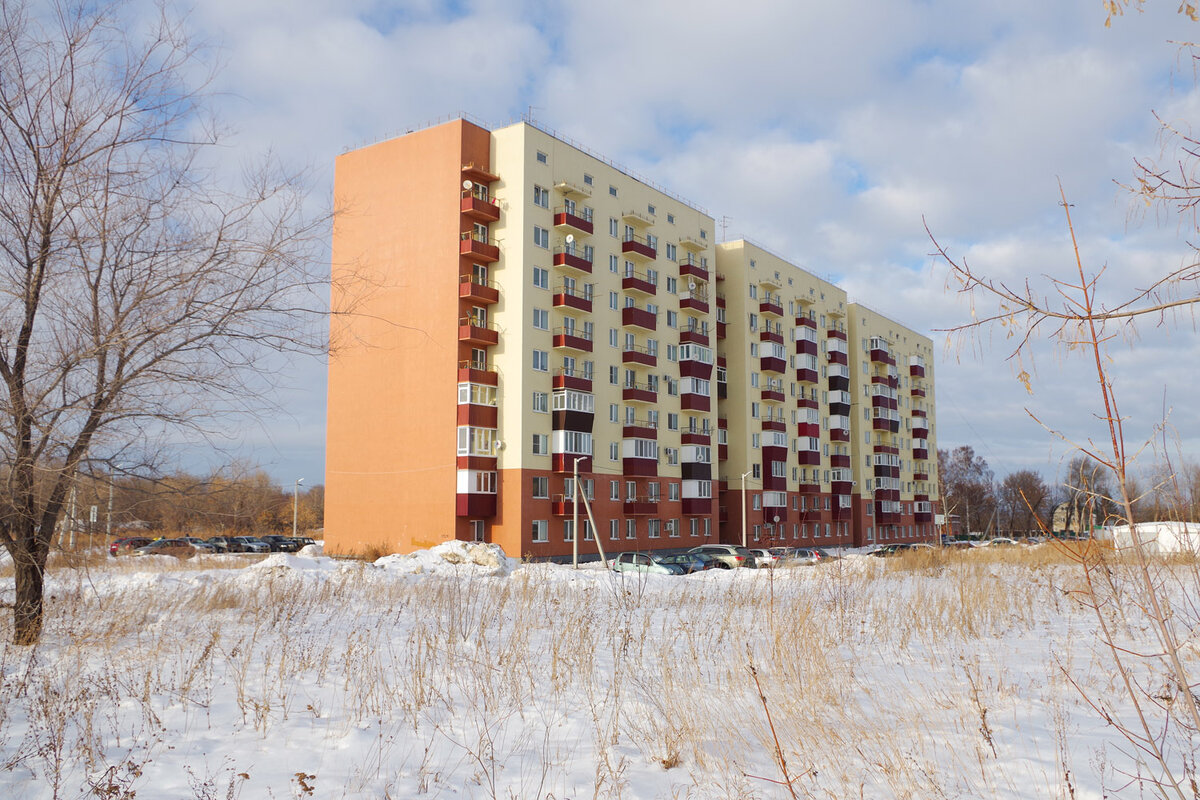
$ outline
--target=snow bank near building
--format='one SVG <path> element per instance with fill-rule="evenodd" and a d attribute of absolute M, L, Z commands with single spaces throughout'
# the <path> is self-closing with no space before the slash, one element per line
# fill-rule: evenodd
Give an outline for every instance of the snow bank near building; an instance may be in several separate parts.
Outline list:
<path fill-rule="evenodd" d="M 429 549 L 403 555 L 395 554 L 383 557 L 373 562 L 376 566 L 392 571 L 414 574 L 424 573 L 457 575 L 470 574 L 506 576 L 516 568 L 518 561 L 507 556 L 498 544 L 452 540 Z"/>
<path fill-rule="evenodd" d="M 1148 554 L 1171 554 L 1184 553 L 1194 555 L 1200 554 L 1200 524 L 1171 521 L 1137 523 L 1136 530 L 1139 537 Z M 1129 525 L 1111 527 L 1111 533 L 1114 545 L 1118 550 L 1122 549 L 1133 548 L 1134 543 Z"/>

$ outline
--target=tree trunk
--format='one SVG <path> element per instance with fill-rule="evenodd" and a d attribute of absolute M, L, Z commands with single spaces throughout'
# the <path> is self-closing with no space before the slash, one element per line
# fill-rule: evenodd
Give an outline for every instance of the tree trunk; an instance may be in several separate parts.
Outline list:
<path fill-rule="evenodd" d="M 19 542 L 17 548 L 20 552 L 14 559 L 16 596 L 14 608 L 14 630 L 13 643 L 19 646 L 28 646 L 36 644 L 40 638 L 43 621 L 43 596 L 45 569 L 48 553 L 48 548 L 35 541 L 29 543 L 33 547 L 26 547 L 24 542 Z"/>

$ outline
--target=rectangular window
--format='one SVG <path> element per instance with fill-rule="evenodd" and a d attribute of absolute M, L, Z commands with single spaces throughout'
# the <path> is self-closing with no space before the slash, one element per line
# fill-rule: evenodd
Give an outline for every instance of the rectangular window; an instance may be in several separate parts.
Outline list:
<path fill-rule="evenodd" d="M 677 255 L 677 245 L 669 243 L 665 245 L 666 258 L 671 261 L 676 261 Z"/>
<path fill-rule="evenodd" d="M 673 482 L 668 484 L 668 499 L 671 501 L 680 501 L 680 490 L 681 484 Z"/>
<path fill-rule="evenodd" d="M 532 520 L 532 526 L 531 537 L 533 542 L 548 542 L 548 520 Z"/>
<path fill-rule="evenodd" d="M 532 368 L 536 371 L 540 371 L 544 372 L 548 371 L 548 352 L 539 350 L 534 350 L 533 353 Z"/>
<path fill-rule="evenodd" d="M 614 186 L 610 185 L 609 192 L 610 196 L 614 197 L 618 197 L 618 189 Z"/>
<path fill-rule="evenodd" d="M 549 330 L 549 314 L 548 310 L 535 308 L 532 310 L 533 328 L 541 330 Z"/>
<path fill-rule="evenodd" d="M 570 542 L 574 540 L 574 521 L 571 519 L 565 519 L 563 522 L 563 541 Z"/>
<path fill-rule="evenodd" d="M 533 201 L 535 205 L 544 208 L 549 208 L 549 190 L 540 186 L 534 185 L 533 190 Z"/>
<path fill-rule="evenodd" d="M 532 435 L 532 453 L 535 455 L 550 455 L 549 442 L 549 438 L 547 434 L 540 434 L 536 433 Z"/>
<path fill-rule="evenodd" d="M 533 270 L 533 284 L 536 288 L 549 289 L 549 272 L 546 268 L 534 267 Z"/>
<path fill-rule="evenodd" d="M 611 519 L 609 526 L 609 536 L 610 540 L 619 540 L 619 520 Z"/>
<path fill-rule="evenodd" d="M 615 218 L 610 218 L 609 230 L 611 236 L 615 237 L 619 237 L 619 221 Z"/>
<path fill-rule="evenodd" d="M 535 499 L 549 499 L 549 478 L 544 476 L 536 476 L 532 478 L 532 497 Z"/>
<path fill-rule="evenodd" d="M 619 306 L 619 297 L 618 293 L 614 291 L 610 291 L 610 296 L 609 301 L 610 309 L 617 310 Z"/>
<path fill-rule="evenodd" d="M 593 176 L 585 173 L 583 176 L 584 184 L 588 186 L 593 186 Z"/>
<path fill-rule="evenodd" d="M 549 245 L 549 233 L 547 229 L 542 228 L 539 226 L 534 226 L 533 231 L 533 239 L 534 245 L 543 248 L 548 249 Z"/>
<path fill-rule="evenodd" d="M 620 265 L 620 258 L 616 255 L 610 255 L 609 260 L 609 267 L 611 273 L 619 273 Z"/>
<path fill-rule="evenodd" d="M 654 539 L 660 538 L 660 532 L 661 524 L 660 520 L 654 519 L 650 519 L 648 522 L 648 537 Z"/>
<path fill-rule="evenodd" d="M 628 519 L 626 522 L 626 539 L 637 539 L 636 520 L 632 519 Z"/>
<path fill-rule="evenodd" d="M 609 448 L 609 455 L 610 461 L 616 462 L 616 461 L 620 460 L 619 446 L 619 442 L 611 442 Z"/>
<path fill-rule="evenodd" d="M 548 402 L 549 400 L 548 393 L 534 391 L 532 397 L 532 407 L 533 411 L 543 413 L 548 413 L 549 409 Z"/>

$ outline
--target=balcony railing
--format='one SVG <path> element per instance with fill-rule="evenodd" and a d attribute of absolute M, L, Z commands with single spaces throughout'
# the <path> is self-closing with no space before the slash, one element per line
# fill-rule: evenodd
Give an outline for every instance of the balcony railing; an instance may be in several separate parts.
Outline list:
<path fill-rule="evenodd" d="M 587 256 L 585 251 L 581 251 L 576 248 L 560 248 L 555 249 L 553 258 L 553 262 L 555 266 L 575 269 L 588 274 L 592 272 L 593 263 Z"/>
<path fill-rule="evenodd" d="M 499 260 L 499 246 L 493 241 L 486 237 L 480 238 L 477 234 L 468 231 L 460 233 L 460 254 L 470 256 L 484 262 L 493 262 Z"/>
<path fill-rule="evenodd" d="M 593 352 L 593 346 L 592 335 L 589 331 L 572 328 L 559 327 L 554 330 L 553 345 L 556 348 L 569 349 L 586 352 Z"/>
<path fill-rule="evenodd" d="M 591 235 L 594 229 L 592 217 L 592 210 L 588 208 L 579 209 L 579 213 L 568 212 L 564 207 L 560 207 L 555 210 L 554 217 L 554 226 L 559 227 L 564 227 L 572 229 L 586 235 Z"/>
<path fill-rule="evenodd" d="M 589 313 L 592 311 L 593 301 L 590 295 L 565 286 L 560 286 L 556 289 L 553 299 L 553 306 L 558 307 L 566 307 Z"/>
<path fill-rule="evenodd" d="M 657 366 L 657 354 L 644 347 L 626 345 L 623 349 L 622 354 L 622 362 L 626 364 L 633 363 L 653 367 Z"/>
<path fill-rule="evenodd" d="M 628 235 L 622 242 L 622 254 L 633 255 L 650 260 L 655 260 L 657 257 L 657 251 L 645 238 L 637 235 Z"/>
<path fill-rule="evenodd" d="M 494 198 L 479 197 L 469 191 L 463 191 L 460 204 L 460 211 L 469 218 L 484 223 L 497 221 L 500 217 L 500 210 Z"/>
<path fill-rule="evenodd" d="M 473 275 L 462 275 L 460 279 L 459 294 L 460 299 L 466 299 L 476 303 L 489 304 L 498 302 L 499 294 L 498 288 L 495 283 L 479 280 Z"/>

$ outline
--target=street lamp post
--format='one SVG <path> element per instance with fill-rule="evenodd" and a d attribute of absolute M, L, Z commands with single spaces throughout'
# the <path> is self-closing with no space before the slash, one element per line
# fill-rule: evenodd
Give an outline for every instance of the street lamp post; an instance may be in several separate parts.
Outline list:
<path fill-rule="evenodd" d="M 578 569 L 579 543 L 579 528 L 578 524 L 579 518 L 579 463 L 586 456 L 574 457 L 573 468 L 573 477 L 572 484 L 573 488 L 572 497 L 573 510 L 572 531 L 573 557 L 573 568 Z"/>
<path fill-rule="evenodd" d="M 753 472 L 750 470 L 745 472 L 741 475 L 742 493 L 741 503 L 742 507 L 742 546 L 747 547 L 747 513 L 746 478 Z"/>
<path fill-rule="evenodd" d="M 298 503 L 298 488 L 303 482 L 304 478 L 299 478 L 295 481 L 294 488 L 293 517 L 293 537 L 294 539 L 297 535 Z"/>

